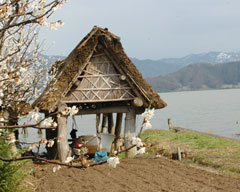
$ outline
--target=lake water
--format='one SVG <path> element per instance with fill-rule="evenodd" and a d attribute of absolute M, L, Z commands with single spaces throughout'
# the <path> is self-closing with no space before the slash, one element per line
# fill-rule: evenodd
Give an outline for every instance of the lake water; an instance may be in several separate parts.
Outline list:
<path fill-rule="evenodd" d="M 195 91 L 179 92 L 161 93 L 160 96 L 168 105 L 166 108 L 155 111 L 155 116 L 150 120 L 154 129 L 168 129 L 167 119 L 171 117 L 173 125 L 194 130 L 210 132 L 210 131 L 214 134 L 234 138 L 240 138 L 235 134 L 240 133 L 240 89 L 226 89 L 224 90 L 217 90 Z M 96 131 L 95 126 L 95 115 L 85 115 L 76 117 L 78 135 L 82 135 L 95 134 Z M 37 134 L 37 130 L 33 129 L 29 129 L 29 134 L 27 138 L 21 135 L 21 138 L 26 141 L 35 141 L 45 136 L 44 131 L 42 136 Z M 137 117 L 137 131 L 139 132 L 143 118 L 140 114 Z M 68 127 L 69 133 L 72 128 L 72 118 L 69 116 Z"/>
<path fill-rule="evenodd" d="M 157 111 L 155 117 L 152 121 L 154 128 L 167 129 L 168 127 L 167 122 L 167 118 L 171 118 L 173 125 L 190 129 L 201 131 L 212 131 L 213 134 L 215 134 L 228 137 L 237 138 L 236 133 L 240 133 L 240 89 L 226 89 L 224 90 L 216 90 L 198 91 L 180 92 L 162 93 L 160 94 L 162 98 L 169 105 L 165 108 Z"/>

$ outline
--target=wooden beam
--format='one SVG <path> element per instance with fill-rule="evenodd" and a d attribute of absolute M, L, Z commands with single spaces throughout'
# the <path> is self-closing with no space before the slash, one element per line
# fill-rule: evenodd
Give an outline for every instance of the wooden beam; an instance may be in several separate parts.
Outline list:
<path fill-rule="evenodd" d="M 128 148 L 132 146 L 131 142 L 132 138 L 136 136 L 136 114 L 134 110 L 132 109 L 131 111 L 126 113 L 125 123 L 124 134 L 124 144 L 125 148 Z M 133 148 L 125 153 L 125 157 L 129 158 L 130 157 L 134 157 L 136 154 L 136 147 L 133 147 Z"/>
<path fill-rule="evenodd" d="M 93 114 L 102 113 L 124 113 L 129 112 L 132 108 L 131 106 L 127 107 L 128 106 L 117 106 L 113 107 L 103 107 L 94 109 L 88 108 L 90 109 L 86 109 L 78 110 L 80 111 L 76 114 L 79 115 Z"/>
<path fill-rule="evenodd" d="M 101 132 L 101 128 L 100 123 L 101 119 L 101 115 L 102 114 L 98 113 L 96 115 L 96 132 L 99 133 Z"/>
<path fill-rule="evenodd" d="M 117 101 L 129 101 L 135 99 L 131 97 L 131 98 L 114 99 L 108 99 L 94 100 L 89 100 L 91 99 L 86 100 L 72 101 L 63 100 L 62 102 L 72 104 L 82 103 L 91 102 L 95 103 L 98 102 L 109 102 L 114 101 L 112 102 Z M 86 97 L 88 96 L 83 95 Z"/>
<path fill-rule="evenodd" d="M 119 76 L 120 78 L 120 74 L 107 74 L 103 75 L 82 75 L 78 77 L 81 78 L 89 78 L 102 77 L 112 77 Z"/>
<path fill-rule="evenodd" d="M 78 88 L 74 90 L 77 91 L 100 91 L 115 90 L 129 90 L 132 88 L 128 87 L 118 87 L 114 88 L 84 88 L 78 89 Z"/>
<path fill-rule="evenodd" d="M 63 116 L 57 118 L 58 124 L 58 138 L 60 138 L 60 140 L 57 145 L 57 149 L 58 155 L 60 162 L 65 162 L 67 157 L 68 157 L 69 149 L 68 141 L 67 136 L 67 117 Z"/>

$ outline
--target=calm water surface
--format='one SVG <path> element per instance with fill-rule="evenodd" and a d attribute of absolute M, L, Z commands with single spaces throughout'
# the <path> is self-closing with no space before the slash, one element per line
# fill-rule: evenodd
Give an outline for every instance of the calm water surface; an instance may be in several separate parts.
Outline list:
<path fill-rule="evenodd" d="M 214 134 L 234 138 L 238 138 L 236 134 L 240 132 L 240 89 L 228 89 L 224 90 L 217 90 L 197 91 L 179 92 L 161 93 L 160 97 L 169 105 L 165 108 L 160 110 L 156 110 L 155 115 L 151 122 L 154 129 L 168 129 L 167 119 L 171 117 L 173 125 L 190 129 L 201 131 L 210 131 Z M 95 115 L 85 115 L 76 117 L 77 127 L 75 125 L 74 127 L 78 129 L 78 135 L 82 135 L 95 134 Z M 27 138 L 22 135 L 21 138 L 26 141 L 35 141 L 45 136 L 44 131 L 42 136 L 37 134 L 37 130 L 29 129 L 29 133 Z M 140 115 L 137 116 L 137 131 L 139 131 L 143 117 Z M 72 116 L 68 119 L 68 131 L 70 132 L 73 126 Z"/>
<path fill-rule="evenodd" d="M 167 118 L 171 118 L 173 125 L 200 131 L 211 131 L 215 134 L 221 135 L 223 136 L 237 138 L 236 133 L 240 133 L 240 89 L 227 89 L 223 90 L 218 90 L 196 91 L 182 92 L 162 93 L 160 94 L 162 98 L 169 105 L 165 108 L 157 111 L 155 117 L 152 121 L 154 128 L 167 129 L 168 127 L 167 122 Z"/>

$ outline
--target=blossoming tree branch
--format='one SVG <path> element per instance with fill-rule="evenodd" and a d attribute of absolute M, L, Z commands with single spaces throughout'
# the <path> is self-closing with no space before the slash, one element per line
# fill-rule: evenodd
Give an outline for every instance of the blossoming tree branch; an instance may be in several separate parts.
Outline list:
<path fill-rule="evenodd" d="M 56 29 L 64 24 L 61 20 L 48 22 L 50 21 L 50 16 L 58 9 L 62 7 L 64 3 L 67 3 L 67 0 L 0 0 L 0 133 L 1 139 L 6 141 L 11 144 L 17 142 L 11 129 L 29 127 L 41 129 L 54 129 L 57 125 L 50 116 L 40 120 L 37 107 L 31 111 L 29 109 L 31 105 L 27 104 L 33 102 L 46 85 L 47 82 L 53 78 L 49 71 L 46 60 L 41 57 L 41 47 L 38 41 L 38 34 L 41 27 L 48 27 L 51 29 Z M 26 115 L 28 111 L 28 120 L 22 125 L 17 125 L 19 119 Z M 53 141 L 47 141 L 49 146 L 52 145 Z M 35 123 L 29 124 L 30 120 L 35 120 Z M 46 142 L 46 141 L 40 141 L 39 145 Z M 30 148 L 34 146 L 31 144 Z"/>
<path fill-rule="evenodd" d="M 46 61 L 40 57 L 40 45 L 38 41 L 38 33 L 41 27 L 45 26 L 54 29 L 64 24 L 62 20 L 51 22 L 47 22 L 47 19 L 58 9 L 62 7 L 64 0 L 0 0 L 0 106 L 4 109 L 15 106 L 21 103 L 28 102 L 36 98 L 48 80 L 52 78 L 48 73 L 48 69 L 42 64 Z M 46 81 L 42 81 L 45 77 Z"/>

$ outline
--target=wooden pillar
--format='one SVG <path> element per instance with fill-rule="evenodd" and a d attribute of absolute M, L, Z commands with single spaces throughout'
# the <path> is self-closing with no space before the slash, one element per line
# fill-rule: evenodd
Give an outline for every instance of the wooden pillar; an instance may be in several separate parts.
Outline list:
<path fill-rule="evenodd" d="M 114 134 L 115 130 L 113 119 L 113 114 L 111 113 L 109 113 L 107 114 L 108 118 L 108 132 L 112 134 Z"/>
<path fill-rule="evenodd" d="M 103 114 L 102 121 L 102 133 L 107 133 L 107 124 L 106 126 L 107 120 L 107 114 Z"/>
<path fill-rule="evenodd" d="M 120 146 L 120 142 L 119 144 L 121 133 L 122 121 L 123 113 L 117 113 L 116 120 L 115 134 L 116 136 L 114 142 L 114 150 L 120 150 L 119 148 Z"/>
<path fill-rule="evenodd" d="M 58 117 L 57 122 L 58 120 L 58 138 L 60 138 L 60 140 L 57 145 L 58 156 L 60 161 L 61 162 L 65 162 L 65 161 L 67 157 L 69 152 L 69 148 L 67 136 L 67 117 L 65 116 L 60 116 L 62 117 Z"/>
<path fill-rule="evenodd" d="M 130 111 L 126 113 L 125 121 L 124 136 L 124 141 L 125 149 L 126 149 L 132 146 L 131 142 L 132 138 L 136 136 L 136 114 L 134 110 L 130 110 Z M 133 148 L 125 153 L 125 157 L 129 158 L 130 157 L 134 157 L 136 153 L 136 147 Z"/>
<path fill-rule="evenodd" d="M 120 138 L 121 133 L 122 121 L 123 113 L 117 113 L 116 121 L 115 134 L 117 138 Z"/>
<path fill-rule="evenodd" d="M 100 119 L 101 121 L 101 114 L 99 113 L 97 114 L 96 115 L 96 132 L 99 133 L 101 132 Z"/>

